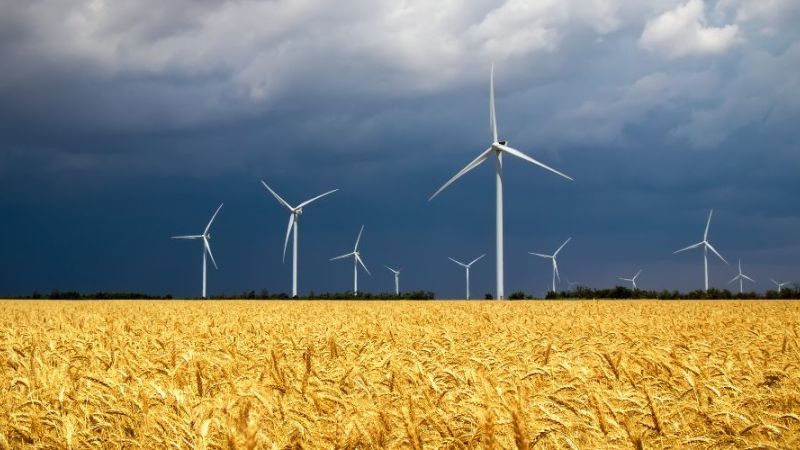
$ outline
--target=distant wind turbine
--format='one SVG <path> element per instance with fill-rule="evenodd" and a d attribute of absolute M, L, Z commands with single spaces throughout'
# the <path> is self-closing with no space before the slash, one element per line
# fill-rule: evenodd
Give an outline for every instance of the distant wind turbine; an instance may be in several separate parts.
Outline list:
<path fill-rule="evenodd" d="M 496 203 L 496 299 L 505 299 L 504 291 L 503 238 L 503 178 L 502 173 L 503 167 L 502 158 L 503 154 L 509 154 L 543 168 L 569 180 L 572 178 L 542 163 L 507 145 L 507 141 L 498 140 L 494 97 L 493 76 L 493 64 L 490 74 L 490 129 L 493 141 L 488 149 L 484 151 L 457 173 L 433 194 L 429 199 L 430 201 L 459 178 L 484 162 L 493 154 L 495 155 Z"/>
<path fill-rule="evenodd" d="M 732 283 L 737 280 L 739 281 L 740 289 L 740 295 L 743 291 L 743 280 L 746 279 L 752 282 L 753 283 L 757 283 L 753 279 L 746 275 L 742 273 L 741 259 L 739 259 L 738 264 L 738 275 L 731 279 L 728 284 Z"/>
<path fill-rule="evenodd" d="M 782 287 L 788 284 L 790 284 L 790 282 L 780 282 L 780 283 L 771 278 L 770 277 L 770 281 L 777 286 L 779 295 L 781 293 Z"/>
<path fill-rule="evenodd" d="M 675 254 L 688 250 L 703 246 L 704 250 L 704 281 L 705 279 L 704 289 L 707 293 L 708 289 L 708 266 L 707 255 L 709 249 L 725 263 L 729 264 L 715 249 L 708 240 L 709 227 L 714 209 L 710 210 L 704 234 L 703 241 L 686 247 L 672 253 Z"/>
<path fill-rule="evenodd" d="M 570 281 L 565 275 L 565 280 L 567 283 L 568 287 L 578 286 L 581 283 L 576 281 Z"/>
<path fill-rule="evenodd" d="M 466 300 L 470 300 L 470 267 L 476 262 L 485 256 L 485 254 L 483 254 L 467 264 L 461 262 L 451 257 L 447 258 L 455 263 L 465 268 L 466 278 Z"/>
<path fill-rule="evenodd" d="M 206 254 L 210 257 L 215 268 L 218 269 L 217 265 L 212 254 L 209 242 L 211 238 L 209 231 L 213 222 L 223 205 L 221 203 L 214 213 L 201 235 L 192 235 L 172 236 L 172 239 L 202 239 L 203 243 L 203 265 L 202 288 L 202 297 L 207 298 L 206 292 L 207 280 L 207 265 Z"/>
<path fill-rule="evenodd" d="M 636 283 L 636 279 L 640 274 L 643 270 L 639 270 L 632 278 L 625 278 L 619 277 L 619 279 L 624 281 L 628 281 L 632 283 L 632 289 L 635 290 L 637 289 Z"/>
<path fill-rule="evenodd" d="M 399 280 L 400 270 L 396 270 L 388 266 L 384 265 L 387 269 L 394 273 L 395 285 L 395 295 L 399 297 Z"/>
<path fill-rule="evenodd" d="M 364 226 L 362 225 L 355 244 L 353 252 L 348 253 L 338 256 L 331 258 L 330 261 L 341 259 L 352 256 L 354 257 L 354 287 L 353 291 L 356 296 L 358 295 L 358 265 L 360 264 L 367 273 L 371 275 L 369 271 L 361 258 L 359 248 L 360 239 L 363 232 Z"/>
<path fill-rule="evenodd" d="M 286 207 L 290 213 L 289 221 L 285 239 L 283 254 L 283 259 L 285 262 L 286 251 L 290 234 L 293 229 L 293 257 L 292 280 L 292 297 L 298 297 L 298 291 L 298 224 L 300 215 L 304 212 L 302 208 L 323 197 L 338 191 L 338 189 L 331 190 L 301 203 L 297 206 L 293 207 L 281 197 L 262 180 L 260 181 L 268 191 L 277 199 L 279 203 Z"/>
<path fill-rule="evenodd" d="M 558 272 L 557 260 L 556 259 L 558 254 L 563 248 L 571 239 L 570 237 L 551 255 L 532 252 L 528 252 L 533 255 L 552 260 L 552 269 L 553 273 L 552 286 L 552 291 L 556 293 L 556 279 L 560 280 L 560 276 Z"/>

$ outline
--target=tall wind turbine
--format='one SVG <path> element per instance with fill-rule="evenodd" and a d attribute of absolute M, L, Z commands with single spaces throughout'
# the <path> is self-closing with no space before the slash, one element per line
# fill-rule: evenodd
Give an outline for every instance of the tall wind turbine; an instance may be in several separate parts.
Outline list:
<path fill-rule="evenodd" d="M 502 158 L 503 154 L 508 154 L 526 161 L 552 172 L 569 180 L 572 178 L 546 165 L 507 145 L 507 141 L 498 140 L 494 97 L 493 76 L 493 64 L 490 74 L 490 129 L 493 140 L 489 148 L 484 151 L 451 178 L 429 198 L 429 202 L 459 178 L 484 162 L 493 154 L 495 155 L 496 203 L 496 299 L 504 298 L 503 231 L 503 178 L 502 174 L 503 168 Z"/>
<path fill-rule="evenodd" d="M 396 296 L 399 296 L 399 280 L 400 270 L 396 270 L 390 267 L 385 265 L 384 267 L 385 267 L 389 270 L 394 273 L 395 285 L 395 292 Z"/>
<path fill-rule="evenodd" d="M 331 258 L 330 261 L 341 259 L 352 256 L 354 257 L 354 287 L 353 291 L 356 296 L 358 295 L 358 265 L 360 264 L 367 273 L 371 275 L 360 256 L 360 252 L 358 248 L 360 240 L 364 227 L 363 225 L 362 225 L 355 244 L 354 249 L 352 252 Z"/>
<path fill-rule="evenodd" d="M 570 237 L 551 255 L 532 252 L 529 252 L 530 254 L 544 258 L 551 259 L 552 261 L 553 276 L 552 283 L 552 291 L 556 293 L 556 279 L 560 280 L 560 276 L 558 272 L 558 268 L 556 258 L 558 254 L 563 248 L 571 239 Z"/>
<path fill-rule="evenodd" d="M 789 282 L 782 282 L 780 283 L 771 278 L 770 277 L 770 281 L 777 286 L 778 290 L 779 295 L 780 294 L 783 286 L 791 283 Z"/>
<path fill-rule="evenodd" d="M 451 261 L 465 268 L 466 278 L 466 300 L 470 300 L 470 268 L 472 264 L 473 264 L 485 256 L 485 254 L 483 254 L 466 265 L 465 264 L 451 257 L 448 257 Z"/>
<path fill-rule="evenodd" d="M 640 274 L 643 270 L 639 270 L 632 278 L 625 278 L 619 277 L 619 279 L 624 281 L 628 281 L 632 283 L 632 289 L 635 290 L 637 289 L 636 283 L 636 279 Z"/>
<path fill-rule="evenodd" d="M 737 280 L 739 281 L 740 289 L 740 294 L 743 293 L 743 280 L 746 279 L 751 282 L 756 284 L 755 280 L 746 275 L 742 273 L 741 259 L 739 259 L 738 264 L 738 275 L 731 279 L 728 284 L 732 283 Z"/>
<path fill-rule="evenodd" d="M 297 287 L 298 281 L 298 226 L 299 218 L 302 213 L 304 207 L 323 197 L 338 191 L 338 189 L 331 190 L 301 203 L 297 206 L 293 207 L 281 197 L 262 180 L 260 181 L 268 191 L 277 199 L 279 203 L 286 207 L 290 213 L 289 221 L 285 239 L 283 254 L 283 261 L 285 262 L 286 251 L 290 234 L 293 230 L 293 258 L 292 281 L 292 298 L 299 296 Z"/>
<path fill-rule="evenodd" d="M 209 242 L 211 238 L 209 231 L 215 218 L 224 204 L 220 204 L 216 211 L 214 213 L 201 235 L 192 235 L 172 236 L 173 239 L 202 239 L 203 243 L 203 265 L 202 288 L 202 297 L 207 298 L 206 292 L 207 280 L 207 265 L 206 254 L 210 257 L 215 268 L 218 269 L 217 265 L 212 254 Z"/>
<path fill-rule="evenodd" d="M 675 254 L 688 250 L 703 246 L 704 250 L 704 281 L 705 279 L 704 289 L 707 293 L 708 289 L 708 266 L 707 255 L 709 249 L 725 263 L 729 264 L 715 249 L 708 240 L 709 227 L 714 209 L 710 210 L 704 234 L 703 241 L 686 247 L 672 253 Z"/>

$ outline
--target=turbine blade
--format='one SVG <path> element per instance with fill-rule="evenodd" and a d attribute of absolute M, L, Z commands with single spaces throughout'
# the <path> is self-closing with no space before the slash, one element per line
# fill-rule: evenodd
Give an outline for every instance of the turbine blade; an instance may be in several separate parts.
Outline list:
<path fill-rule="evenodd" d="M 200 235 L 182 235 L 180 236 L 173 236 L 170 238 L 175 239 L 197 239 L 203 237 Z"/>
<path fill-rule="evenodd" d="M 485 256 L 485 254 L 482 254 L 482 255 L 478 257 L 469 263 L 468 266 L 470 266 Z"/>
<path fill-rule="evenodd" d="M 706 246 L 707 245 L 709 249 L 711 249 L 713 253 L 717 255 L 722 261 L 729 265 L 729 263 L 723 258 L 721 254 L 719 254 L 713 246 L 708 242 L 706 242 Z"/>
<path fill-rule="evenodd" d="M 459 178 L 479 165 L 485 161 L 493 150 L 494 149 L 490 147 L 479 155 L 472 161 L 462 169 L 434 193 L 427 201 L 431 201 L 434 198 L 445 189 Z"/>
<path fill-rule="evenodd" d="M 356 255 L 356 259 L 358 263 L 362 266 L 367 273 L 371 276 L 371 274 L 369 270 L 368 270 L 360 256 L 357 253 Z"/>
<path fill-rule="evenodd" d="M 729 281 L 728 284 L 730 284 L 739 279 L 740 277 L 740 275 L 738 275 L 736 276 Z"/>
<path fill-rule="evenodd" d="M 558 269 L 557 262 L 555 258 L 553 258 L 553 265 L 557 280 L 560 282 L 560 277 Z"/>
<path fill-rule="evenodd" d="M 497 126 L 496 121 L 495 99 L 494 96 L 494 81 L 493 83 L 494 75 L 494 63 L 492 63 L 490 73 L 490 131 L 492 135 L 493 142 L 498 142 Z"/>
<path fill-rule="evenodd" d="M 468 267 L 468 265 L 463 263 L 459 261 L 454 259 L 455 258 L 448 257 L 448 259 L 449 259 L 457 264 L 462 266 L 464 267 Z"/>
<path fill-rule="evenodd" d="M 285 263 L 285 258 L 289 239 L 295 219 L 295 214 L 290 212 L 290 216 L 289 220 L 286 234 L 285 238 L 285 242 L 283 252 L 283 260 Z"/>
<path fill-rule="evenodd" d="M 692 249 L 696 248 L 704 244 L 704 242 L 698 242 L 700 243 L 693 244 L 684 248 L 681 249 L 674 252 L 672 253 L 675 254 Z"/>
<path fill-rule="evenodd" d="M 505 151 L 505 152 L 524 160 L 541 167 L 565 178 L 571 181 L 575 181 L 571 177 L 528 156 L 518 150 L 505 145 L 499 144 L 493 144 Z"/>
<path fill-rule="evenodd" d="M 212 216 L 203 233 L 203 235 L 207 234 L 215 218 L 221 209 L 223 205 L 223 203 L 220 204 L 220 205 Z"/>
<path fill-rule="evenodd" d="M 268 191 L 284 206 L 291 211 L 292 210 L 294 209 L 281 197 L 273 190 L 262 180 L 261 181 L 261 182 Z"/>
<path fill-rule="evenodd" d="M 553 256 L 555 257 L 568 242 L 570 242 L 571 238 L 570 236 L 554 253 Z"/>
<path fill-rule="evenodd" d="M 313 202 L 323 197 L 338 191 L 338 189 L 334 189 L 319 195 L 311 199 L 305 201 L 300 204 L 299 204 L 297 208 L 301 208 L 308 205 Z"/>
<path fill-rule="evenodd" d="M 704 240 L 706 240 L 707 241 L 710 224 L 713 212 L 713 209 L 711 209 L 708 216 L 707 223 L 704 234 Z"/>
<path fill-rule="evenodd" d="M 640 269 L 633 278 L 634 281 L 641 273 L 643 271 Z"/>
<path fill-rule="evenodd" d="M 329 261 L 331 261 L 345 258 L 354 255 L 354 252 L 349 252 L 351 253 L 348 253 L 331 258 L 330 259 Z"/>
<path fill-rule="evenodd" d="M 205 249 L 209 255 L 216 270 L 218 267 L 213 256 L 213 254 L 211 250 L 210 245 L 207 239 L 203 238 Z"/>
<path fill-rule="evenodd" d="M 396 270 L 386 265 L 384 265 L 384 267 L 396 274 L 397 274 L 401 271 L 397 270 Z"/>
<path fill-rule="evenodd" d="M 742 277 L 747 280 L 752 281 L 750 282 L 756 283 L 756 281 L 748 276 L 743 274 L 742 273 Z"/>
<path fill-rule="evenodd" d="M 529 254 L 537 256 L 544 258 L 553 258 L 553 255 L 550 255 L 538 253 L 532 252 L 528 252 Z"/>
<path fill-rule="evenodd" d="M 769 278 L 772 283 L 778 285 L 780 284 L 774 280 L 775 279 Z"/>
<path fill-rule="evenodd" d="M 357 239 L 354 248 L 354 254 L 358 249 L 358 247 L 360 240 L 364 227 L 364 225 L 362 225 L 362 226 L 357 237 Z"/>

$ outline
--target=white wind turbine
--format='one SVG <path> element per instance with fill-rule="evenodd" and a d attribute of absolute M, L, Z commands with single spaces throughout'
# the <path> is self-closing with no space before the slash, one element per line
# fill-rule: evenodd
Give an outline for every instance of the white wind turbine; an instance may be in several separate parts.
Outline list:
<path fill-rule="evenodd" d="M 211 250 L 209 240 L 211 239 L 211 235 L 209 232 L 211 226 L 215 218 L 223 205 L 221 203 L 214 213 L 201 235 L 192 235 L 172 236 L 172 239 L 202 239 L 203 243 L 203 266 L 202 289 L 202 297 L 207 298 L 206 292 L 207 278 L 206 271 L 207 273 L 207 267 L 206 254 L 210 257 L 215 268 L 218 269 Z"/>
<path fill-rule="evenodd" d="M 395 292 L 396 296 L 399 296 L 399 279 L 400 271 L 402 270 L 396 270 L 390 267 L 385 265 L 384 267 L 385 267 L 389 270 L 394 273 L 395 285 Z"/>
<path fill-rule="evenodd" d="M 703 246 L 704 250 L 704 278 L 705 282 L 703 290 L 708 291 L 708 266 L 707 255 L 709 249 L 725 263 L 729 264 L 715 249 L 708 240 L 709 227 L 714 209 L 710 210 L 704 234 L 703 241 L 686 247 L 672 253 L 675 254 L 688 250 Z"/>
<path fill-rule="evenodd" d="M 544 258 L 551 259 L 552 261 L 553 276 L 552 281 L 552 291 L 556 293 L 556 279 L 560 280 L 556 258 L 558 254 L 563 248 L 571 239 L 570 237 L 551 255 L 532 252 L 528 252 L 530 254 Z"/>
<path fill-rule="evenodd" d="M 636 282 L 637 277 L 639 276 L 642 271 L 643 270 L 639 270 L 632 278 L 625 278 L 619 277 L 619 279 L 624 281 L 628 281 L 632 283 L 632 289 L 635 290 L 637 289 Z"/>
<path fill-rule="evenodd" d="M 283 261 L 285 261 L 286 251 L 290 234 L 293 230 L 293 257 L 292 280 L 292 298 L 299 296 L 297 287 L 298 281 L 298 224 L 300 215 L 303 213 L 303 208 L 313 202 L 321 198 L 339 190 L 337 189 L 331 190 L 301 203 L 297 206 L 293 207 L 281 197 L 262 180 L 260 181 L 268 191 L 277 199 L 279 203 L 286 207 L 290 213 L 289 221 L 285 239 L 283 254 Z"/>
<path fill-rule="evenodd" d="M 465 268 L 466 278 L 466 300 L 470 300 L 470 268 L 472 264 L 473 264 L 485 256 L 485 254 L 483 254 L 466 265 L 465 264 L 451 257 L 447 258 L 455 263 Z"/>
<path fill-rule="evenodd" d="M 791 283 L 789 282 L 780 282 L 780 283 L 771 278 L 770 277 L 770 281 L 777 286 L 778 290 L 779 295 L 780 294 L 783 286 Z"/>
<path fill-rule="evenodd" d="M 572 178 L 542 163 L 507 145 L 507 141 L 498 140 L 494 99 L 493 76 L 493 64 L 490 74 L 490 127 L 493 141 L 490 146 L 451 178 L 429 198 L 429 202 L 459 178 L 484 162 L 493 154 L 495 155 L 496 203 L 496 299 L 503 299 L 504 295 L 503 234 L 503 179 L 502 172 L 503 168 L 502 157 L 504 153 L 524 160 L 543 168 L 567 179 L 572 180 Z"/>
<path fill-rule="evenodd" d="M 363 225 L 362 225 L 355 244 L 353 252 L 348 253 L 338 256 L 331 258 L 330 261 L 341 259 L 352 256 L 354 257 L 354 295 L 358 295 L 358 265 L 359 263 L 370 276 L 371 274 L 365 265 L 360 256 L 360 252 L 358 248 L 360 240 L 364 227 Z"/>
<path fill-rule="evenodd" d="M 751 282 L 756 284 L 755 280 L 744 274 L 743 275 L 741 264 L 741 259 L 739 259 L 738 264 L 738 274 L 734 278 L 730 280 L 728 284 L 732 283 L 737 280 L 739 281 L 740 289 L 740 295 L 743 291 L 743 280 L 746 279 Z"/>

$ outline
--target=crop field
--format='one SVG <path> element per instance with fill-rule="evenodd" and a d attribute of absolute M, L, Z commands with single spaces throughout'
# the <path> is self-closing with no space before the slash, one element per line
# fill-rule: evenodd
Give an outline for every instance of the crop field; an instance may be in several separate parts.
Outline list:
<path fill-rule="evenodd" d="M 800 448 L 800 302 L 734 301 L 725 302 L 587 301 L 488 302 L 384 302 L 96 301 L 78 302 L 0 301 L 0 448 L 533 448 L 537 449 L 654 448 Z"/>

